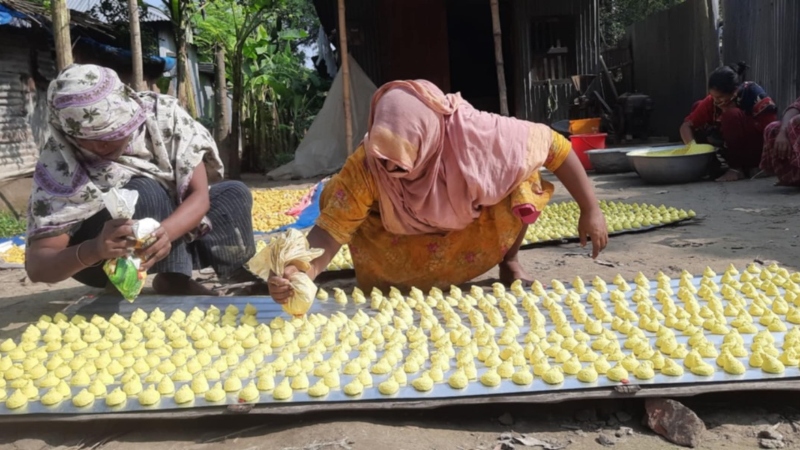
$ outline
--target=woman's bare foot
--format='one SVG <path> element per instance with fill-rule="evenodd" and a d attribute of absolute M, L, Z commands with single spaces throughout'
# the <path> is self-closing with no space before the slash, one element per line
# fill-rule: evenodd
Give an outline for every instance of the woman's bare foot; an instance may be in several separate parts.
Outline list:
<path fill-rule="evenodd" d="M 172 273 L 161 273 L 156 275 L 153 281 L 153 287 L 157 294 L 161 295 L 180 296 L 219 296 L 216 292 L 204 286 L 190 277 L 182 274 Z"/>
<path fill-rule="evenodd" d="M 522 267 L 517 259 L 509 261 L 504 261 L 499 264 L 500 282 L 508 286 L 517 280 L 521 281 L 524 287 L 528 287 L 532 285 L 534 281 L 532 277 L 528 275 L 526 271 Z"/>
<path fill-rule="evenodd" d="M 730 182 L 742 180 L 746 177 L 741 171 L 733 169 L 728 169 L 728 171 L 714 181 L 719 182 Z"/>

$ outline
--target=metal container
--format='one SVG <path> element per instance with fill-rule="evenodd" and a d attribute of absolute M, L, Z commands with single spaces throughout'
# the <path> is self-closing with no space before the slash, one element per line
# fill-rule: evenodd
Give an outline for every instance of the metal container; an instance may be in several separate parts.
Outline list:
<path fill-rule="evenodd" d="M 710 150 L 708 153 L 668 156 L 655 156 L 656 153 L 661 153 L 684 148 L 684 145 L 676 145 L 628 152 L 627 156 L 637 174 L 646 182 L 652 184 L 679 184 L 699 181 L 708 174 L 710 164 L 716 159 L 714 148 L 709 146 Z"/>
<path fill-rule="evenodd" d="M 630 172 L 634 170 L 632 165 L 627 157 L 627 153 L 642 147 L 636 147 L 632 148 L 616 148 L 596 150 L 591 150 L 586 152 L 595 172 L 604 174 L 623 173 Z"/>

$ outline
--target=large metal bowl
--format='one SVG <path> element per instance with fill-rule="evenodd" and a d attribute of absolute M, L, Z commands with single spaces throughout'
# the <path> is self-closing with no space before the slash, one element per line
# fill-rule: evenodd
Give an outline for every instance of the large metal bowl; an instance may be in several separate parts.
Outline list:
<path fill-rule="evenodd" d="M 616 148 L 595 150 L 591 150 L 586 152 L 593 168 L 596 173 L 607 174 L 632 172 L 634 169 L 626 154 L 642 147 L 633 147 L 631 148 Z"/>
<path fill-rule="evenodd" d="M 708 145 L 708 153 L 668 156 L 656 156 L 659 154 L 683 148 L 683 145 L 675 145 L 628 152 L 627 156 L 636 172 L 645 182 L 653 184 L 680 184 L 698 181 L 707 175 L 711 163 L 715 160 L 716 156 L 714 148 Z"/>

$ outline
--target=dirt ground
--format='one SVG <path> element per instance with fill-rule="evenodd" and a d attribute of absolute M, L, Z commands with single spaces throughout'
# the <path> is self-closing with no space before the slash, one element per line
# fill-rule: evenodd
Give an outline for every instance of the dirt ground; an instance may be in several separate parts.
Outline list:
<path fill-rule="evenodd" d="M 579 450 L 603 447 L 595 441 L 601 433 L 611 436 L 622 426 L 632 427 L 634 435 L 621 438 L 613 448 L 624 449 L 677 449 L 641 426 L 644 411 L 642 401 L 589 404 L 581 401 L 557 405 L 486 405 L 482 407 L 403 412 L 364 412 L 342 415 L 259 416 L 255 417 L 222 415 L 201 420 L 119 421 L 98 420 L 81 424 L 33 422 L 0 424 L 0 449 L 86 448 L 121 449 L 292 449 L 305 450 L 342 449 L 493 449 L 499 434 L 513 430 Z M 630 280 L 639 271 L 652 278 L 659 270 L 676 276 L 682 268 L 698 274 L 707 266 L 719 272 L 732 263 L 741 268 L 754 260 L 773 260 L 795 269 L 799 268 L 800 200 L 797 190 L 773 187 L 773 180 L 744 181 L 730 184 L 706 183 L 663 187 L 645 186 L 635 175 L 593 176 L 594 184 L 601 199 L 660 204 L 695 210 L 700 219 L 692 224 L 645 233 L 613 237 L 599 264 L 590 259 L 574 244 L 523 251 L 520 258 L 529 272 L 544 281 L 555 279 L 569 281 L 577 274 L 588 280 L 596 274 L 608 280 L 618 273 Z M 785 436 L 787 448 L 800 448 L 800 437 L 791 421 L 800 419 L 800 410 L 792 410 L 799 396 L 788 393 L 750 396 L 734 394 L 685 400 L 705 422 L 709 430 L 700 449 L 758 449 L 757 432 L 773 425 Z M 42 315 L 56 313 L 91 290 L 70 281 L 51 286 L 29 284 L 22 271 L 0 271 L 0 338 L 16 335 L 21 327 Z M 556 200 L 567 199 L 567 193 L 560 187 Z M 336 285 L 351 285 L 353 280 L 341 280 Z M 496 277 L 495 270 L 480 279 Z"/>

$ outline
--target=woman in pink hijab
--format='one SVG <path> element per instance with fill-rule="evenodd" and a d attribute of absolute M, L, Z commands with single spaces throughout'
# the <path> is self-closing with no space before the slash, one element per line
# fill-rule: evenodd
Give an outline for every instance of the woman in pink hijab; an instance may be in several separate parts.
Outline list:
<path fill-rule="evenodd" d="M 398 81 L 387 84 L 377 91 L 372 100 L 369 130 L 360 147 L 349 157 L 342 170 L 324 188 L 321 199 L 321 215 L 308 236 L 310 246 L 325 249 L 324 255 L 313 261 L 308 275 L 313 279 L 324 270 L 342 245 L 349 244 L 359 286 L 364 289 L 396 287 L 405 290 L 415 287 L 425 290 L 462 284 L 499 265 L 501 282 L 509 284 L 516 280 L 531 281 L 519 263 L 517 255 L 528 226 L 535 221 L 551 197 L 554 186 L 540 179 L 539 170 L 543 165 L 555 174 L 581 206 L 579 230 L 582 245 L 591 237 L 594 258 L 607 246 L 607 226 L 586 174 L 568 141 L 546 126 L 478 111 L 456 94 L 445 95 L 432 83 L 425 81 Z M 290 265 L 284 274 L 275 275 L 269 280 L 271 296 L 280 304 L 292 293 L 287 277 L 297 269 Z"/>

